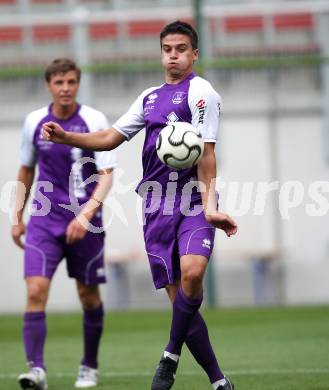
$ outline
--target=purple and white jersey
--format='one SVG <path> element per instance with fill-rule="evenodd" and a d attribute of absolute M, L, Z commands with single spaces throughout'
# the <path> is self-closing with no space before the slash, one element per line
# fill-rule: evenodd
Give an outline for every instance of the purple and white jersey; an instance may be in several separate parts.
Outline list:
<path fill-rule="evenodd" d="M 26 117 L 23 129 L 23 136 L 21 148 L 21 165 L 33 168 L 37 163 L 39 172 L 33 201 L 33 208 L 38 211 L 32 214 L 31 220 L 35 223 L 48 224 L 60 224 L 64 227 L 75 216 L 73 212 L 64 208 L 60 204 L 69 205 L 73 203 L 80 205 L 86 202 L 90 197 L 97 183 L 91 175 L 97 175 L 99 170 L 114 168 L 116 164 L 115 152 L 93 152 L 65 145 L 53 143 L 42 139 L 42 124 L 51 120 L 58 123 L 67 131 L 83 133 L 98 131 L 109 127 L 106 117 L 100 112 L 88 106 L 78 105 L 73 115 L 64 121 L 52 115 L 52 104 L 32 112 Z M 46 211 L 50 206 L 50 211 L 44 217 L 41 208 Z"/>
<path fill-rule="evenodd" d="M 130 108 L 113 126 L 118 131 L 124 135 L 129 140 L 145 127 L 146 132 L 142 155 L 143 163 L 143 177 L 137 188 L 137 192 L 143 183 L 150 181 L 156 181 L 161 184 L 164 195 L 170 173 L 177 170 L 168 167 L 161 162 L 156 153 L 156 140 L 161 130 L 170 122 L 181 121 L 190 123 L 199 130 L 205 142 L 216 142 L 219 126 L 219 120 L 221 104 L 221 98 L 208 81 L 191 73 L 186 79 L 177 84 L 165 84 L 145 90 L 137 99 Z M 192 180 L 197 180 L 197 166 L 189 169 L 178 170 L 177 190 L 182 189 L 185 184 Z"/>

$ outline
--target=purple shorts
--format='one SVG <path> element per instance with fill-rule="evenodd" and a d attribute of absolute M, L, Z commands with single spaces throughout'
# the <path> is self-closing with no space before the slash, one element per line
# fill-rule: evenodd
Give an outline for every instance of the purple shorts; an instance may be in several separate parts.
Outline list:
<path fill-rule="evenodd" d="M 203 211 L 196 213 L 196 215 L 185 215 L 181 212 L 179 204 L 180 199 L 176 199 L 174 205 L 172 213 L 163 213 L 166 208 L 163 196 L 159 202 L 160 204 L 156 211 L 150 213 L 150 199 L 146 199 L 143 204 L 144 214 L 144 235 L 145 245 L 148 256 L 154 284 L 157 289 L 162 288 L 169 284 L 174 284 L 175 280 L 180 280 L 180 257 L 189 254 L 201 255 L 209 259 L 213 250 L 215 234 L 215 228 L 206 221 Z M 201 200 L 199 199 L 191 202 L 190 209 L 197 207 L 201 208 Z M 149 211 L 145 212 L 146 208 Z"/>
<path fill-rule="evenodd" d="M 94 234 L 88 231 L 83 240 L 71 245 L 65 244 L 65 235 L 59 235 L 55 234 L 45 226 L 45 227 L 31 223 L 29 223 L 27 230 L 25 243 L 24 266 L 24 277 L 39 276 L 44 276 L 51 280 L 61 260 L 65 257 L 69 277 L 75 278 L 85 285 L 95 285 L 106 282 L 104 264 L 104 234 Z"/>

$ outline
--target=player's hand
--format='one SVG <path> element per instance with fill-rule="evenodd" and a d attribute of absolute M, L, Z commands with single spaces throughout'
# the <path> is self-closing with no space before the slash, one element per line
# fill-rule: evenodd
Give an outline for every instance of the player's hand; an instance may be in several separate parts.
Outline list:
<path fill-rule="evenodd" d="M 54 122 L 47 122 L 43 124 L 42 131 L 42 135 L 45 140 L 50 141 L 56 143 L 65 143 L 66 131 L 58 124 Z"/>
<path fill-rule="evenodd" d="M 83 239 L 85 236 L 87 232 L 87 227 L 83 226 L 83 225 L 76 216 L 69 224 L 66 231 L 66 243 L 69 244 L 73 244 Z"/>
<path fill-rule="evenodd" d="M 26 234 L 25 233 L 25 225 L 23 222 L 19 222 L 17 225 L 13 225 L 11 231 L 12 238 L 16 245 L 20 247 L 22 249 L 24 249 L 24 245 L 22 241 L 21 240 L 22 235 Z"/>
<path fill-rule="evenodd" d="M 238 227 L 234 220 L 227 214 L 219 212 L 216 212 L 216 213 L 209 215 L 206 217 L 208 221 L 211 225 L 224 231 L 228 237 L 237 233 Z"/>

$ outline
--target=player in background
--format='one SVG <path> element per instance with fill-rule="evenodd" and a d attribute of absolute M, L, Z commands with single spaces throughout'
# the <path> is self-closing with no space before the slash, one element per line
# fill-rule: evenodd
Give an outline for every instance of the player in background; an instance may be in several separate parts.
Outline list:
<path fill-rule="evenodd" d="M 196 360 L 206 372 L 214 390 L 232 390 L 233 385 L 220 369 L 210 342 L 206 325 L 199 311 L 203 298 L 203 279 L 214 242 L 215 228 L 222 229 L 229 237 L 237 232 L 237 225 L 228 215 L 218 211 L 215 189 L 216 166 L 215 145 L 218 131 L 221 99 L 209 82 L 193 73 L 193 64 L 198 58 L 198 35 L 188 23 L 177 21 L 166 26 L 160 33 L 162 63 L 165 73 L 165 84 L 147 89 L 141 94 L 126 113 L 109 129 L 102 132 L 85 135 L 65 132 L 58 123 L 50 122 L 43 125 L 45 140 L 73 145 L 93 150 L 111 150 L 119 146 L 123 141 L 130 139 L 145 127 L 145 140 L 142 153 L 143 167 L 143 177 L 137 189 L 139 193 L 144 194 L 144 208 L 145 212 L 144 237 L 154 283 L 156 288 L 165 288 L 173 304 L 172 321 L 169 340 L 161 359 L 152 382 L 151 390 L 166 390 L 171 388 L 174 382 L 178 363 L 184 341 Z M 189 122 L 199 129 L 205 143 L 204 155 L 196 167 L 179 171 L 167 167 L 158 159 L 156 151 L 156 140 L 159 133 L 166 124 L 174 121 L 182 121 Z M 190 209 L 202 205 L 204 210 L 196 216 L 186 216 L 180 210 L 180 205 L 184 198 L 182 191 L 184 185 L 197 179 L 203 189 L 194 188 Z M 157 211 L 149 212 L 151 200 L 150 184 L 153 180 L 161 184 L 162 192 L 160 206 Z M 176 186 L 172 213 L 166 211 L 166 187 L 173 182 Z"/>
<path fill-rule="evenodd" d="M 18 181 L 25 186 L 17 194 L 12 237 L 15 243 L 24 250 L 24 275 L 27 287 L 27 305 L 24 317 L 23 338 L 26 356 L 30 371 L 19 376 L 18 380 L 23 389 L 47 389 L 47 372 L 43 354 L 47 333 L 46 315 L 45 311 L 52 278 L 61 260 L 65 257 L 69 277 L 75 278 L 78 294 L 83 310 L 83 328 L 84 354 L 81 361 L 75 387 L 80 388 L 97 386 L 98 368 L 97 355 L 103 328 L 104 313 L 98 283 L 105 283 L 104 256 L 104 233 L 102 227 L 101 205 L 112 185 L 112 171 L 116 164 L 115 152 L 99 152 L 95 153 L 66 145 L 57 145 L 42 139 L 42 125 L 49 121 L 59 122 L 66 131 L 74 133 L 93 133 L 108 127 L 108 123 L 104 114 L 88 106 L 78 104 L 76 98 L 79 87 L 81 71 L 71 59 L 61 58 L 51 62 L 45 69 L 45 81 L 52 98 L 51 104 L 32 112 L 26 117 L 23 129 L 21 152 L 21 164 L 18 174 Z M 36 190 L 32 202 L 33 211 L 26 229 L 23 220 L 23 211 L 28 199 L 33 182 Z M 97 180 L 86 182 L 92 175 L 98 175 Z M 38 177 L 34 183 L 36 165 L 38 168 Z M 25 233 L 25 243 L 20 239 Z"/>

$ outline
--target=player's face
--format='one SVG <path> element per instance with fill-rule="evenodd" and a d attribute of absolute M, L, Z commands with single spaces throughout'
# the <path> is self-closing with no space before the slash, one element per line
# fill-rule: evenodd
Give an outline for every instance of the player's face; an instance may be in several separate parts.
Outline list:
<path fill-rule="evenodd" d="M 181 34 L 169 34 L 163 38 L 161 50 L 162 54 L 162 64 L 165 70 L 167 77 L 172 80 L 183 80 L 186 76 L 192 72 L 193 64 L 198 58 L 198 49 L 193 50 L 190 39 L 188 36 Z"/>
<path fill-rule="evenodd" d="M 74 105 L 78 91 L 79 87 L 79 83 L 77 73 L 73 70 L 65 73 L 58 73 L 53 75 L 48 83 L 48 89 L 52 96 L 54 105 L 59 107 L 66 108 Z"/>

